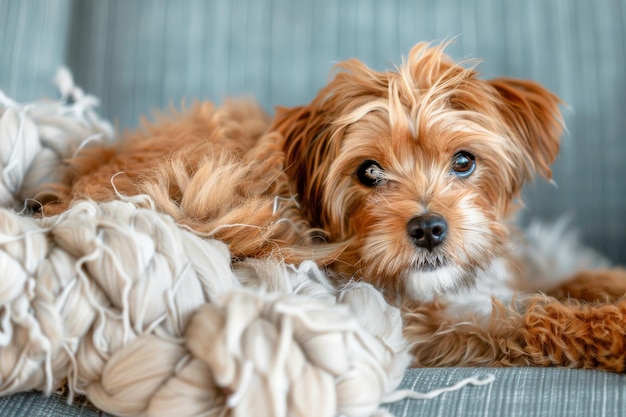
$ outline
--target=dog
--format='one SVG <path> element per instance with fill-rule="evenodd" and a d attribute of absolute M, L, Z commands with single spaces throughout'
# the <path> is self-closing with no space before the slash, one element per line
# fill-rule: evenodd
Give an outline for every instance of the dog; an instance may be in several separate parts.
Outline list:
<path fill-rule="evenodd" d="M 167 213 L 199 234 L 226 241 L 235 259 L 271 257 L 294 264 L 312 258 L 340 283 L 355 279 L 369 281 L 405 310 L 405 335 L 414 343 L 415 365 L 542 363 L 546 356 L 530 355 L 519 334 L 529 304 L 512 313 L 491 299 L 493 291 L 477 303 L 470 295 L 473 289 L 488 286 L 502 291 L 500 300 L 511 301 L 518 290 L 528 290 L 523 265 L 514 249 L 520 237 L 510 220 L 520 206 L 521 187 L 537 175 L 551 179 L 550 166 L 557 156 L 564 127 L 559 98 L 535 82 L 508 78 L 481 79 L 474 62 L 455 62 L 444 53 L 445 46 L 420 43 L 411 50 L 406 60 L 393 71 L 378 72 L 353 59 L 339 64 L 333 78 L 309 104 L 293 108 L 278 108 L 273 118 L 249 101 L 228 101 L 220 107 L 200 102 L 186 110 L 158 116 L 156 124 L 145 123 L 142 129 L 109 146 L 88 147 L 72 160 L 73 181 L 55 185 L 55 193 L 39 196 L 42 216 L 61 213 L 74 201 L 85 197 L 99 201 L 148 195 L 155 209 Z M 510 321 L 493 319 L 498 311 Z M 598 299 L 606 294 L 600 290 L 590 298 Z"/>

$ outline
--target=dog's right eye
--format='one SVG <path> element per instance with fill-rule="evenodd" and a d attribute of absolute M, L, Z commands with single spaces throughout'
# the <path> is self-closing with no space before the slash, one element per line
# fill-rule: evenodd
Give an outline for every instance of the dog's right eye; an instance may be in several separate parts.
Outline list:
<path fill-rule="evenodd" d="M 372 187 L 380 185 L 386 182 L 384 176 L 384 171 L 376 161 L 371 160 L 367 160 L 361 164 L 357 170 L 356 174 L 359 181 L 365 186 Z"/>

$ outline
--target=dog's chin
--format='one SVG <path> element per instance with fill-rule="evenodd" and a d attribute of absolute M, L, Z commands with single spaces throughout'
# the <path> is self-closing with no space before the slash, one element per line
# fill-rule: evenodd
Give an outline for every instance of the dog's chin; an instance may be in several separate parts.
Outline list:
<path fill-rule="evenodd" d="M 467 268 L 461 266 L 456 264 L 437 260 L 438 261 L 428 262 L 418 265 L 413 268 L 408 270 L 401 274 L 400 279 L 404 281 L 405 297 L 410 299 L 424 302 L 433 300 L 439 296 L 446 294 L 455 293 L 462 289 L 474 285 L 475 279 L 475 273 Z"/>
<path fill-rule="evenodd" d="M 436 257 L 432 259 L 427 259 L 415 264 L 412 269 L 416 271 L 429 272 L 433 272 L 442 268 L 448 265 L 448 261 L 445 260 L 445 258 Z"/>

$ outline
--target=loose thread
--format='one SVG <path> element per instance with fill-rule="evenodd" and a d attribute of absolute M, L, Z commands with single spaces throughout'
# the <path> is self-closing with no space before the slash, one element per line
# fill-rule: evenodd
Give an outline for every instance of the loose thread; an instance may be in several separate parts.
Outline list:
<path fill-rule="evenodd" d="M 482 378 L 475 376 L 469 377 L 458 382 L 452 386 L 439 388 L 426 392 L 422 392 L 414 391 L 409 389 L 399 390 L 389 394 L 383 399 L 382 403 L 391 403 L 407 399 L 415 399 L 417 400 L 432 399 L 444 393 L 448 392 L 457 391 L 468 385 L 477 386 L 481 386 L 490 384 L 495 380 L 495 376 L 493 374 L 489 374 Z"/>

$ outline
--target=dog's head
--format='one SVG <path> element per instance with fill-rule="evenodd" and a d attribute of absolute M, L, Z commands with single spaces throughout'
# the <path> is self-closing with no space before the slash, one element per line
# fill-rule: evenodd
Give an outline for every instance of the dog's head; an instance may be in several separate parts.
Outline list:
<path fill-rule="evenodd" d="M 395 71 L 377 72 L 354 60 L 340 64 L 338 73 L 310 104 L 299 108 L 278 110 L 274 128 L 284 136 L 285 166 L 304 214 L 312 226 L 323 230 L 329 242 L 345 242 L 346 249 L 334 265 L 336 269 L 416 298 L 425 298 L 472 283 L 475 273 L 503 253 L 507 235 L 506 219 L 514 207 L 522 185 L 537 172 L 549 178 L 551 165 L 558 151 L 562 127 L 558 98 L 534 82 L 509 79 L 482 80 L 474 69 L 452 61 L 443 52 L 443 48 L 419 44 L 410 53 L 408 60 Z"/>

